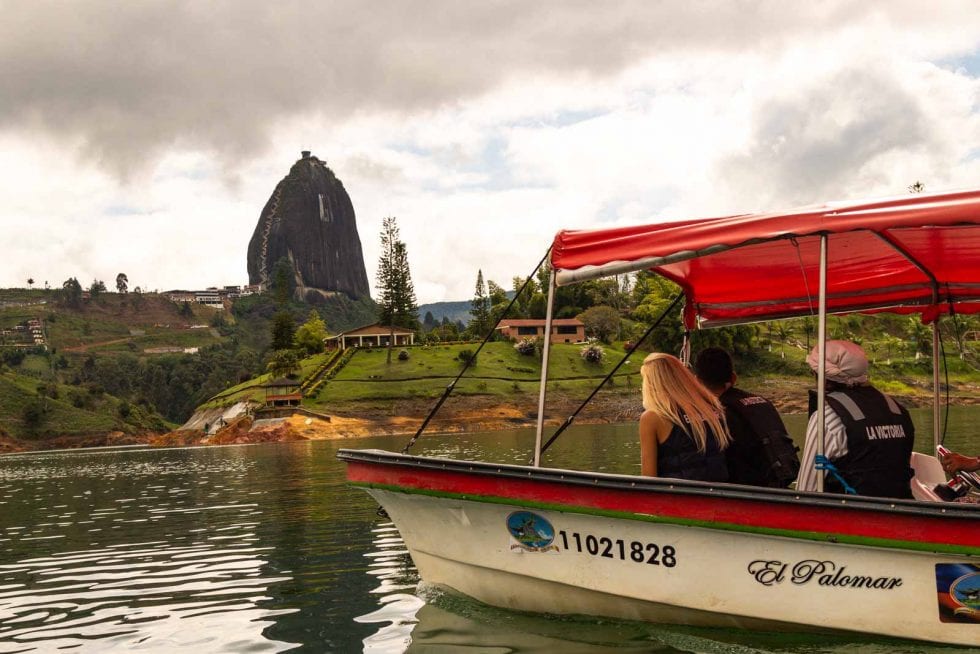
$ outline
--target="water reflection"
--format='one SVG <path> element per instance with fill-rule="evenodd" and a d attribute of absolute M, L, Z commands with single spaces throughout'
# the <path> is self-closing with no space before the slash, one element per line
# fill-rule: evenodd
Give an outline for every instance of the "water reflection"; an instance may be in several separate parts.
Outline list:
<path fill-rule="evenodd" d="M 355 622 L 363 624 L 382 624 L 378 631 L 363 640 L 363 651 L 373 654 L 397 654 L 405 651 L 412 639 L 411 634 L 416 623 L 415 614 L 425 603 L 415 593 L 419 578 L 407 550 L 393 523 L 385 522 L 375 528 L 372 549 L 364 555 L 369 561 L 367 573 L 378 580 L 379 585 L 371 590 L 372 594 L 378 595 L 379 607 L 367 614 L 353 618 Z"/>
<path fill-rule="evenodd" d="M 765 633 L 738 630 L 666 626 L 582 616 L 546 616 L 513 612 L 481 604 L 472 600 L 423 585 L 419 592 L 425 604 L 411 607 L 411 615 L 416 623 L 406 650 L 390 649 L 386 652 L 465 654 L 509 652 L 524 654 L 563 652 L 571 654 L 612 653 L 655 653 L 754 654 L 779 653 L 821 654 L 951 654 L 972 650 L 956 647 L 936 646 L 852 635 Z"/>

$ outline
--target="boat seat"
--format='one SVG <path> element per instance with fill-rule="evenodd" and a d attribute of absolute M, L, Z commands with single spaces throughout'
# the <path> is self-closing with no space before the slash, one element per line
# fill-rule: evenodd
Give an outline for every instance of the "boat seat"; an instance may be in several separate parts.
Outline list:
<path fill-rule="evenodd" d="M 946 483 L 947 478 L 941 464 L 936 457 L 918 452 L 913 452 L 911 457 L 910 464 L 914 471 L 914 475 L 910 482 L 911 489 L 913 496 L 916 500 L 939 502 L 943 501 L 933 490 L 936 485 Z"/>

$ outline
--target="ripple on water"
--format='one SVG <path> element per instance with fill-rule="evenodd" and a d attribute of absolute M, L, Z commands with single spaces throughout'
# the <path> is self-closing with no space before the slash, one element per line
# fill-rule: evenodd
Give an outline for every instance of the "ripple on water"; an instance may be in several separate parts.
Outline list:
<path fill-rule="evenodd" d="M 42 455 L 6 460 L 0 466 L 0 490 L 13 506 L 0 517 L 0 532 L 7 541 L 0 564 L 0 652 L 50 651 L 57 648 L 78 648 L 98 641 L 98 651 L 166 651 L 194 647 L 208 652 L 283 651 L 293 644 L 264 637 L 263 632 L 276 617 L 296 610 L 272 607 L 270 589 L 290 577 L 271 573 L 267 556 L 270 547 L 257 546 L 258 504 L 239 500 L 233 492 L 217 500 L 194 495 L 201 480 L 212 475 L 239 479 L 247 476 L 253 464 L 240 457 L 217 459 L 129 452 L 121 457 L 102 454 Z M 30 493 L 17 493 L 14 487 L 31 487 Z M 147 477 L 156 483 L 140 484 Z"/>
<path fill-rule="evenodd" d="M 179 646 L 208 642 L 208 651 L 235 651 L 224 635 L 217 639 L 221 625 L 233 632 L 237 643 L 245 635 L 253 647 L 258 641 L 268 644 L 262 651 L 278 651 L 288 644 L 267 642 L 260 634 L 271 618 L 285 611 L 260 608 L 261 601 L 268 600 L 267 587 L 289 578 L 264 575 L 263 548 L 205 545 L 178 547 L 162 543 L 113 547 L 24 560 L 0 566 L 0 641 L 46 648 L 105 638 L 125 649 L 135 644 L 122 636 L 139 633 L 141 642 L 151 638 L 157 648 L 163 643 Z"/>

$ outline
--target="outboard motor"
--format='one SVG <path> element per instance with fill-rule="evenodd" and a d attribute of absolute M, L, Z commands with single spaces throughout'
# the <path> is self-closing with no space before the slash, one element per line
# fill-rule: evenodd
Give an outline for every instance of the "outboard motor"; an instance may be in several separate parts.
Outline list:
<path fill-rule="evenodd" d="M 949 481 L 943 484 L 936 485 L 933 490 L 943 501 L 954 501 L 964 496 L 972 490 L 976 491 L 980 491 L 980 477 L 977 473 L 961 471 L 953 475 Z M 951 451 L 941 445 L 937 445 L 936 450 L 940 459 Z"/>

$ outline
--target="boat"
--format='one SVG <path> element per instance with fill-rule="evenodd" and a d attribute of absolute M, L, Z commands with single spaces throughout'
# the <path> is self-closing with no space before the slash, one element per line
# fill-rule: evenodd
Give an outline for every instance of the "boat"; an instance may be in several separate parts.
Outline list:
<path fill-rule="evenodd" d="M 980 505 L 942 501 L 933 490 L 946 479 L 935 457 L 914 454 L 913 501 L 547 468 L 542 462 L 546 386 L 542 382 L 533 463 L 525 466 L 448 459 L 374 450 L 340 450 L 350 484 L 368 492 L 395 522 L 423 580 L 492 605 L 529 612 L 587 615 L 685 625 L 747 628 L 755 630 L 849 632 L 958 645 L 980 644 Z M 559 285 L 646 269 L 676 282 L 684 292 L 683 319 L 689 330 L 805 316 L 817 317 L 817 346 L 825 346 L 827 314 L 890 312 L 919 316 L 933 327 L 934 435 L 940 437 L 939 318 L 980 312 L 980 190 L 817 205 L 787 212 L 738 215 L 599 230 L 559 232 L 550 249 L 551 278 L 545 333 L 550 335 L 554 290 Z M 824 392 L 817 391 L 818 415 L 823 415 Z M 547 375 L 548 345 L 545 341 L 542 379 Z"/>

